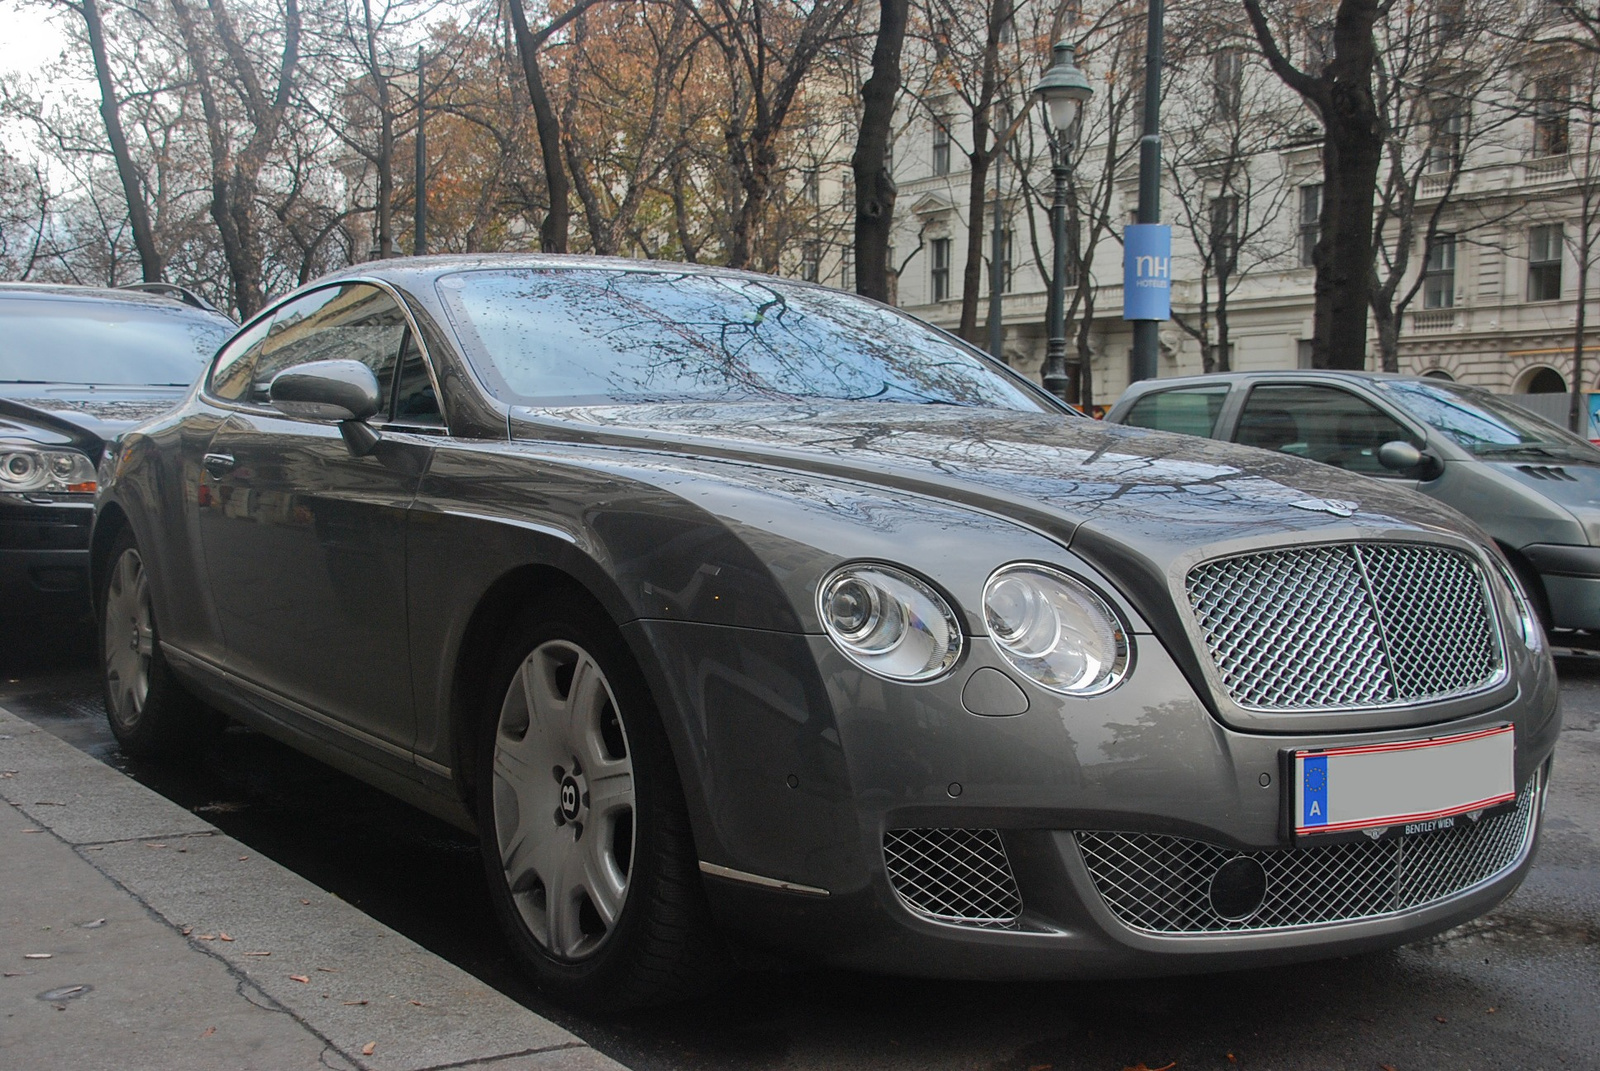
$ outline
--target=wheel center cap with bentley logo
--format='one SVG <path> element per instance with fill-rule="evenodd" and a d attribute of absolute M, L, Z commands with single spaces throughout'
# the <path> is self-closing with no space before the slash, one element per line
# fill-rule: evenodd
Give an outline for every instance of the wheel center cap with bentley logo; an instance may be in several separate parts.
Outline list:
<path fill-rule="evenodd" d="M 582 793 L 575 779 L 569 775 L 563 779 L 560 788 L 560 810 L 563 818 L 569 822 L 576 820 L 580 812 Z"/>
<path fill-rule="evenodd" d="M 1329 499 L 1312 498 L 1296 501 L 1289 504 L 1294 507 L 1309 511 L 1326 513 L 1339 517 L 1351 517 L 1359 507 L 1359 503 L 1354 501 Z"/>

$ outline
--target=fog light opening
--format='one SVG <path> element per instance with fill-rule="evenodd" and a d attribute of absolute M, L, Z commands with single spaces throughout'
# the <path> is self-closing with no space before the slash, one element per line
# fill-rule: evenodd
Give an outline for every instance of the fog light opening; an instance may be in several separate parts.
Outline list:
<path fill-rule="evenodd" d="M 1219 867 L 1211 881 L 1209 891 L 1210 906 L 1219 918 L 1231 922 L 1245 922 L 1252 918 L 1261 908 L 1266 892 L 1266 874 L 1259 861 L 1247 856 L 1236 856 Z"/>

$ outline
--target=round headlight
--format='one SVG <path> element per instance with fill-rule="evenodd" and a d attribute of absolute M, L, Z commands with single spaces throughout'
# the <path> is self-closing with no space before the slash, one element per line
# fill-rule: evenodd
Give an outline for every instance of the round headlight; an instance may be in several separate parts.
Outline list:
<path fill-rule="evenodd" d="M 949 604 L 927 584 L 906 572 L 887 565 L 861 563 L 842 567 L 825 578 L 819 589 L 819 616 L 829 637 L 851 659 L 874 674 L 900 681 L 926 681 L 945 673 L 959 658 L 963 642 L 959 624 Z"/>
<path fill-rule="evenodd" d="M 1023 675 L 1047 690 L 1075 696 L 1097 695 L 1116 686 L 1128 675 L 1132 653 L 1131 641 L 1119 616 L 1094 590 L 1066 573 L 1043 565 L 1022 564 L 1003 567 L 991 576 L 984 593 L 984 615 L 992 639 L 1009 662 Z"/>

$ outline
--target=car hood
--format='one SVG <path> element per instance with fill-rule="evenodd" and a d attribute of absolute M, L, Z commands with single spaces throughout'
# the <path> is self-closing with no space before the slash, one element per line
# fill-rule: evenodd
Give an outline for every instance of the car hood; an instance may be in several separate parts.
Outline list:
<path fill-rule="evenodd" d="M 855 403 L 838 405 L 638 405 L 513 411 L 512 438 L 579 440 L 769 464 L 873 484 L 890 491 L 931 496 L 1001 514 L 1044 531 L 1064 543 L 1113 545 L 1155 562 L 1167 562 L 1204 546 L 1268 536 L 1405 529 L 1461 529 L 1471 524 L 1454 511 L 1418 494 L 1292 457 L 1220 442 L 1063 416 L 950 407 Z"/>
<path fill-rule="evenodd" d="M 170 410 L 184 398 L 188 388 L 159 386 L 101 387 L 71 384 L 32 384 L 0 383 L 0 437 L 29 439 L 52 445 L 75 445 L 96 454 L 102 445 L 111 441 L 129 427 Z"/>

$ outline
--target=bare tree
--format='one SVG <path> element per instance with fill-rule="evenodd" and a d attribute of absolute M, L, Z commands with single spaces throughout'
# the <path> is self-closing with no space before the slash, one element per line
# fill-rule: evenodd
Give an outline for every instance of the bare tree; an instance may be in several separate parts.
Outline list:
<path fill-rule="evenodd" d="M 908 21 L 908 0 L 878 0 L 878 21 L 871 60 L 871 73 L 862 90 L 862 111 L 855 152 L 851 160 L 855 201 L 855 229 L 854 258 L 857 292 L 880 301 L 889 301 L 889 251 L 897 192 L 889 167 L 889 146 L 895 109 L 901 86 L 901 55 Z"/>

